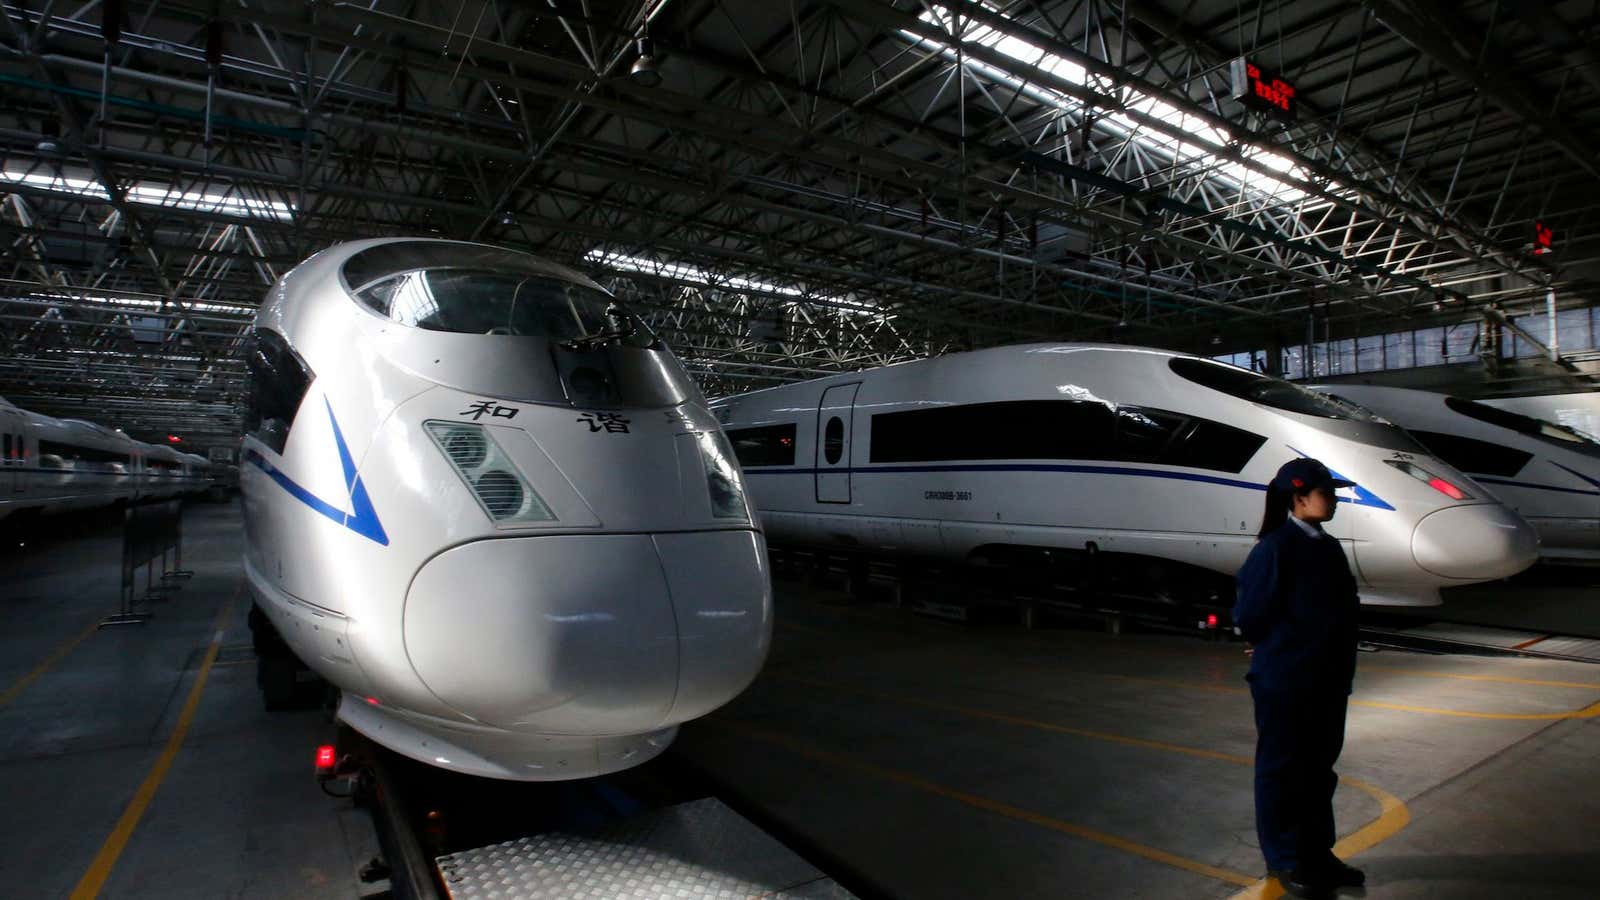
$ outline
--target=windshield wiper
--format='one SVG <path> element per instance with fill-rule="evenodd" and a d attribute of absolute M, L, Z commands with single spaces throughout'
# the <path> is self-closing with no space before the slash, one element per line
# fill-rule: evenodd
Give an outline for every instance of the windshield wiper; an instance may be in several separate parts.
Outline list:
<path fill-rule="evenodd" d="M 560 342 L 560 346 L 566 349 L 581 352 L 588 352 L 611 341 L 625 339 L 637 333 L 637 323 L 619 306 L 614 304 L 606 310 L 606 316 L 613 323 L 612 327 L 591 333 L 582 335 Z"/>

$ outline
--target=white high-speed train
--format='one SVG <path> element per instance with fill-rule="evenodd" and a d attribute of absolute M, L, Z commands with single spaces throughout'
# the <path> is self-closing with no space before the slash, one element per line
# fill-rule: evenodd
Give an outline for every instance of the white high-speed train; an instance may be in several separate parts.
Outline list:
<path fill-rule="evenodd" d="M 1316 457 L 1357 487 L 1339 491 L 1344 503 L 1327 529 L 1346 544 L 1366 604 L 1436 605 L 1441 587 L 1506 577 L 1533 563 L 1538 542 L 1530 525 L 1455 469 L 1435 458 L 1399 429 L 1347 405 L 1283 381 L 1212 361 L 1161 350 L 1094 344 L 1038 344 L 962 353 L 743 394 L 712 403 L 742 463 L 769 540 L 855 552 L 951 560 L 1032 561 L 1091 553 L 1097 566 L 1118 565 L 1177 597 L 1190 589 L 1209 590 L 1238 570 L 1257 536 L 1267 483 L 1281 464 L 1298 456 Z"/>
<path fill-rule="evenodd" d="M 1433 454 L 1468 474 L 1531 523 L 1541 537 L 1541 557 L 1552 562 L 1600 563 L 1600 445 L 1563 426 L 1469 400 L 1421 390 L 1348 384 L 1313 385 L 1313 388 L 1363 406 L 1404 428 Z"/>
<path fill-rule="evenodd" d="M 743 479 L 718 425 L 677 360 L 634 315 L 582 274 L 526 254 L 469 243 L 400 238 L 335 245 L 300 264 L 272 287 L 255 320 L 251 401 L 241 462 L 252 622 L 265 653 L 280 636 L 292 654 L 341 690 L 338 717 L 373 741 L 422 762 L 474 775 L 530 781 L 587 777 L 638 765 L 664 750 L 682 724 L 736 697 L 758 672 L 771 641 L 771 598 L 764 542 L 745 497 Z M 269 702 L 285 681 L 263 664 Z"/>
<path fill-rule="evenodd" d="M 105 426 L 76 419 L 58 419 L 18 408 L 0 397 L 0 518 L 28 510 L 50 515 L 104 507 L 144 499 L 160 499 L 204 491 L 209 483 L 210 463 L 202 457 L 181 453 L 168 447 L 143 443 Z"/>

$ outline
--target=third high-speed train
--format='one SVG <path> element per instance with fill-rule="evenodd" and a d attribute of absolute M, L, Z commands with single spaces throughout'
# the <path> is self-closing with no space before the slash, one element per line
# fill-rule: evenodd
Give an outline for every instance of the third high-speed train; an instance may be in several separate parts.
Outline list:
<path fill-rule="evenodd" d="M 1403 427 L 1433 454 L 1468 474 L 1530 522 L 1541 537 L 1541 558 L 1554 562 L 1600 564 L 1600 445 L 1563 426 L 1466 399 L 1421 390 L 1348 384 L 1312 386 L 1317 390 L 1350 400 Z"/>
<path fill-rule="evenodd" d="M 1101 566 L 1115 562 L 1178 590 L 1232 576 L 1247 555 L 1260 526 L 1266 482 L 1283 462 L 1303 455 L 1317 458 L 1357 486 L 1339 491 L 1343 502 L 1328 531 L 1346 544 L 1365 604 L 1438 604 L 1440 588 L 1509 576 L 1533 563 L 1537 552 L 1536 532 L 1517 514 L 1395 427 L 1359 409 L 1295 385 L 1217 362 L 1162 350 L 1099 344 L 1036 344 L 956 354 L 737 395 L 712 404 L 745 470 L 769 540 L 854 553 L 963 561 L 1093 553 Z"/>

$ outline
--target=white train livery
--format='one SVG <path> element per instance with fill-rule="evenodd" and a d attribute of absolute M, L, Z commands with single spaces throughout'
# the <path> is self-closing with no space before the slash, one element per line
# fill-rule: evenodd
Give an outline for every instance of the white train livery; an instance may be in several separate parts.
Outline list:
<path fill-rule="evenodd" d="M 1529 525 L 1460 472 L 1435 458 L 1399 429 L 1350 406 L 1280 380 L 1204 359 L 1155 349 L 1093 344 L 1037 344 L 962 353 L 738 395 L 711 404 L 739 455 L 769 540 L 858 553 L 960 561 L 1094 555 L 1097 565 L 1117 564 L 1142 574 L 1152 587 L 1179 591 L 1231 578 L 1253 545 L 1262 513 L 1265 485 L 1282 462 L 1300 456 L 1313 456 L 1358 486 L 1340 491 L 1343 504 L 1327 530 L 1345 543 L 1366 604 L 1436 605 L 1441 587 L 1502 578 L 1534 562 L 1538 539 Z"/>
<path fill-rule="evenodd" d="M 746 500 L 743 478 L 717 424 L 678 361 L 634 315 L 582 274 L 519 252 L 443 240 L 399 238 L 341 244 L 315 255 L 280 279 L 259 310 L 250 362 L 253 390 L 240 468 L 247 537 L 246 572 L 261 629 L 269 624 L 294 655 L 341 690 L 338 717 L 377 743 L 425 763 L 476 775 L 519 780 L 556 780 L 591 776 L 638 765 L 664 750 L 682 723 L 726 703 L 755 678 L 771 642 L 771 598 L 764 541 Z"/>
<path fill-rule="evenodd" d="M 1413 389 L 1346 384 L 1316 385 L 1314 389 L 1355 402 L 1405 429 L 1433 454 L 1465 472 L 1531 523 L 1541 538 L 1541 558 L 1550 562 L 1588 564 L 1600 563 L 1600 445 L 1564 426 L 1462 398 Z"/>
<path fill-rule="evenodd" d="M 146 444 L 105 426 L 77 419 L 58 419 L 19 408 L 0 398 L 0 519 L 23 511 L 51 515 L 106 507 L 146 499 L 161 499 L 202 492 L 208 487 L 210 463 L 204 458 L 159 445 Z"/>

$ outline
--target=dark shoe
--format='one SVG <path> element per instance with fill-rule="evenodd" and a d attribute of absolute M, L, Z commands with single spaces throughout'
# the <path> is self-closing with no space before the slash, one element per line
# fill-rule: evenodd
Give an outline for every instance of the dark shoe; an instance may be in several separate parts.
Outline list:
<path fill-rule="evenodd" d="M 1347 864 L 1330 853 L 1320 868 L 1319 876 L 1336 887 L 1351 887 L 1356 888 L 1365 887 L 1366 877 L 1363 871 Z"/>
<path fill-rule="evenodd" d="M 1269 871 L 1267 875 L 1277 879 L 1287 893 L 1302 900 L 1332 900 L 1335 895 L 1335 884 L 1320 873 L 1311 871 L 1306 866 L 1301 866 L 1290 872 L 1278 871 Z"/>

